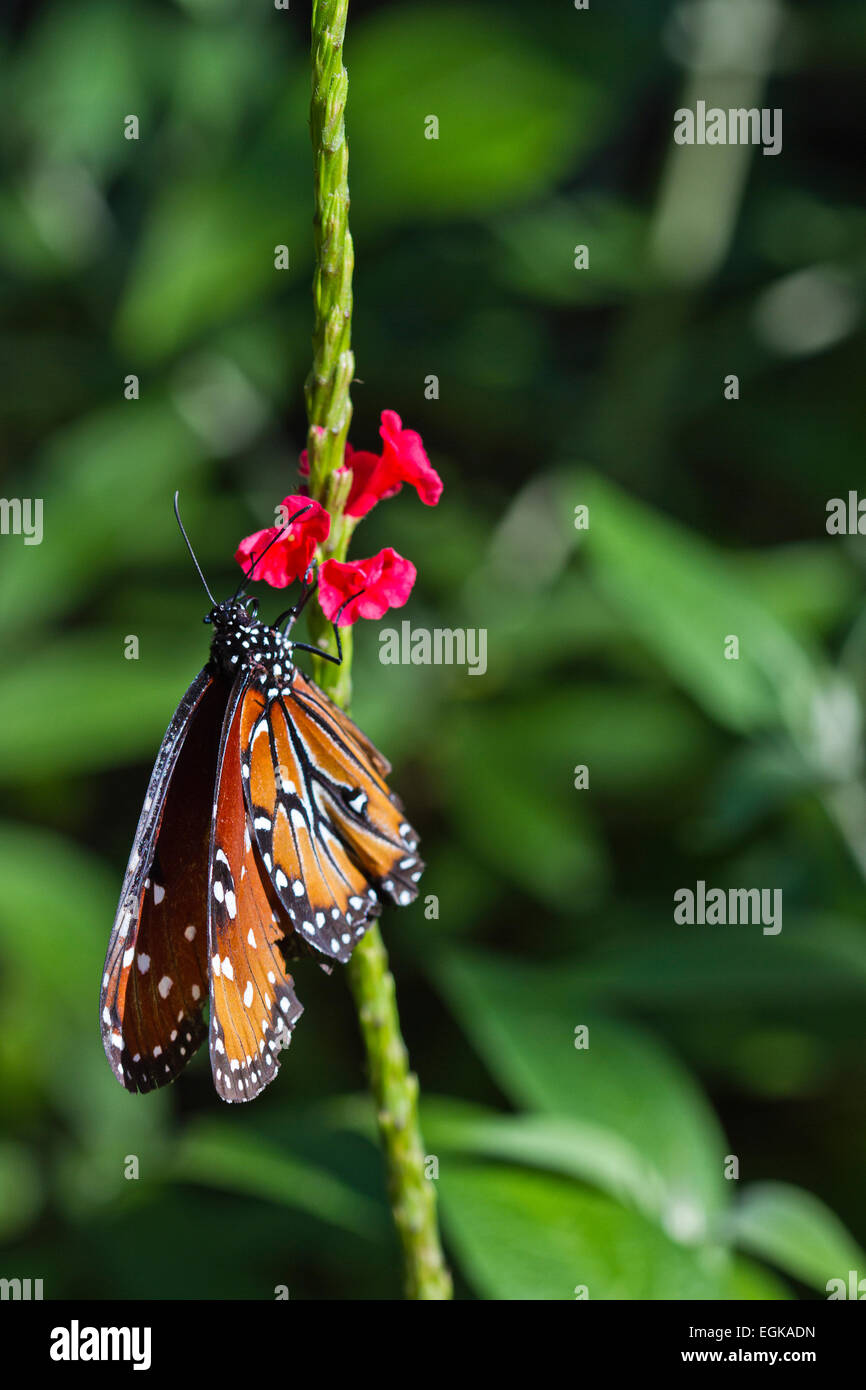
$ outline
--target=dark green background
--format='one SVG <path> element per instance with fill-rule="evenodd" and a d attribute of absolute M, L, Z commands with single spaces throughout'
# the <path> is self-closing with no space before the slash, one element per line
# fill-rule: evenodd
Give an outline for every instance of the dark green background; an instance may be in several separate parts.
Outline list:
<path fill-rule="evenodd" d="M 375 511 L 355 536 L 357 556 L 391 544 L 419 566 L 407 616 L 414 625 L 487 628 L 489 672 L 379 665 L 377 624 L 356 631 L 355 716 L 390 757 L 430 864 L 422 887 L 439 898 L 439 920 L 425 920 L 423 904 L 384 917 L 407 1039 L 423 1088 L 427 1151 L 437 1156 L 445 1238 L 462 1298 L 598 1298 L 824 1297 L 827 1279 L 866 1272 L 864 1009 L 866 1005 L 863 540 L 826 535 L 825 506 L 863 477 L 863 80 L 866 22 L 856 3 L 671 5 L 542 3 L 352 5 L 347 49 L 356 303 L 353 443 L 372 449 L 383 407 L 421 432 L 446 489 L 435 511 L 407 491 Z M 9 7 L 2 50 L 3 494 L 44 498 L 44 543 L 0 537 L 0 765 L 6 801 L 0 833 L 0 1276 L 43 1277 L 46 1297 L 273 1298 L 398 1297 L 401 1282 L 346 981 L 302 965 L 295 977 L 306 1011 L 277 1082 L 250 1108 L 219 1105 L 203 1054 L 167 1093 L 131 1098 L 116 1085 L 102 1054 L 96 1009 L 103 954 L 150 764 L 175 703 L 206 655 L 205 602 L 170 515 L 174 488 L 214 589 L 234 587 L 233 548 L 295 485 L 312 323 L 307 9 L 228 0 L 71 0 Z M 721 92 L 721 104 L 782 107 L 784 152 L 675 147 L 673 110 Z M 784 889 L 784 928 L 676 926 L 672 893 L 696 883 Z M 126 374 L 140 375 L 141 400 L 122 399 Z M 772 44 L 749 25 L 780 15 Z M 291 269 L 273 270 L 275 244 L 290 246 Z M 141 140 L 123 139 L 125 115 L 139 115 Z M 722 659 L 726 635 L 740 637 L 740 661 Z M 739 374 L 740 400 L 723 399 L 726 374 Z M 589 765 L 590 790 L 573 789 L 575 765 Z M 577 1025 L 590 1024 L 590 1051 L 573 1048 Z M 590 505 L 589 531 L 573 528 L 576 505 Z M 140 637 L 140 660 L 124 660 L 126 635 Z M 573 269 L 574 246 L 586 243 L 590 269 Z M 440 118 L 439 141 L 422 138 L 428 114 Z M 725 1155 L 739 1158 L 739 1180 L 724 1180 Z M 696 15 L 717 28 L 697 43 Z"/>

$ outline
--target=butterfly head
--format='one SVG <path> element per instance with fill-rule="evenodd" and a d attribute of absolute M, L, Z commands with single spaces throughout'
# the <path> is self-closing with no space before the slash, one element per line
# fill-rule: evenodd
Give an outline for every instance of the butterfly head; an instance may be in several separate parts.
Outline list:
<path fill-rule="evenodd" d="M 215 640 L 220 633 L 229 632 L 233 629 L 249 624 L 251 614 L 246 605 L 232 597 L 215 605 L 205 617 L 204 623 L 213 625 L 215 630 Z"/>
<path fill-rule="evenodd" d="M 251 668 L 264 679 L 273 666 L 291 667 L 289 648 L 285 646 L 282 634 L 257 619 L 255 601 L 239 602 L 233 598 L 217 604 L 203 620 L 213 626 L 214 631 L 211 643 L 211 661 L 225 675 L 234 677 L 246 668 Z"/>

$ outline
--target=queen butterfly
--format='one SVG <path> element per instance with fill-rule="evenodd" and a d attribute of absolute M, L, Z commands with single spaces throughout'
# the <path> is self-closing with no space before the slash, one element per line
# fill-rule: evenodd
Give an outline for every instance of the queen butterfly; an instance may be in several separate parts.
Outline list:
<path fill-rule="evenodd" d="M 293 664 L 295 650 L 313 651 L 337 663 L 343 659 L 338 627 L 336 657 L 288 637 L 315 585 L 306 577 L 303 598 L 269 627 L 257 619 L 257 601 L 239 593 L 217 604 L 204 579 L 178 515 L 178 523 L 213 606 L 205 619 L 215 629 L 208 662 L 184 695 L 160 746 L 138 825 L 107 951 L 100 1003 L 103 1045 L 115 1076 L 128 1091 L 148 1091 L 172 1081 L 208 1035 L 215 1090 L 228 1103 L 253 1099 L 273 1079 L 301 1010 L 285 960 L 312 954 L 345 963 L 386 897 L 403 906 L 416 898 L 423 864 L 416 854 L 418 839 L 386 781 L 391 766 L 349 718 Z M 254 559 L 242 588 L 265 553 Z"/>

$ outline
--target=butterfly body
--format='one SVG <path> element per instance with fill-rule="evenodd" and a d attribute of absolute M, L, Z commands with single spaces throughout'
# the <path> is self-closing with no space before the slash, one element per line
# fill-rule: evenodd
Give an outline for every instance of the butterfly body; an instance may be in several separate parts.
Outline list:
<path fill-rule="evenodd" d="M 417 838 L 385 780 L 391 767 L 348 717 L 296 667 L 289 635 L 260 621 L 247 605 L 233 599 L 215 606 L 205 619 L 214 627 L 209 661 L 186 693 L 165 735 L 148 788 L 108 948 L 100 1005 L 105 1052 L 119 1082 L 131 1091 L 147 1091 L 173 1080 L 207 1035 L 216 1090 L 227 1101 L 251 1100 L 274 1078 L 278 1059 L 302 1011 L 285 959 L 316 954 L 326 962 L 346 961 L 387 897 L 402 906 L 414 899 L 423 866 L 417 855 Z"/>
<path fill-rule="evenodd" d="M 210 655 L 212 668 L 229 679 L 234 679 L 246 669 L 264 689 L 271 674 L 279 680 L 293 671 L 292 644 L 279 629 L 270 627 L 250 615 L 246 607 L 242 604 L 230 600 L 215 607 L 207 616 L 205 621 L 213 625 L 214 631 Z"/>

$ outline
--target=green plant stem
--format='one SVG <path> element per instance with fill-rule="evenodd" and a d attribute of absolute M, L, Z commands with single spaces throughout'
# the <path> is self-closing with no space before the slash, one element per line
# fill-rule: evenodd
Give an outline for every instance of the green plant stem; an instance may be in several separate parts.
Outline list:
<path fill-rule="evenodd" d="M 349 389 L 354 370 L 351 335 L 353 248 L 348 226 L 348 155 L 344 119 L 348 80 L 341 56 L 349 0 L 314 0 L 312 16 L 312 81 L 311 126 L 314 165 L 316 266 L 313 285 L 314 309 L 313 366 L 306 385 L 311 494 L 330 510 L 333 528 L 323 552 L 329 557 L 344 561 L 355 522 L 343 515 L 349 475 L 339 474 L 352 410 Z M 402 1037 L 394 982 L 382 936 L 374 922 L 356 947 L 347 969 L 366 1051 L 368 1072 L 386 1164 L 388 1193 L 403 1253 L 406 1296 L 411 1299 L 438 1300 L 451 1298 L 451 1281 L 439 1243 L 434 1182 L 427 1178 L 418 1111 L 419 1088 Z M 316 680 L 335 702 L 347 710 L 351 699 L 352 629 L 342 629 L 344 659 L 340 666 L 314 658 Z M 316 603 L 310 614 L 311 639 L 323 649 L 335 651 L 330 626 Z"/>
<path fill-rule="evenodd" d="M 401 1035 L 394 980 L 381 934 L 374 923 L 356 948 L 348 969 L 367 1054 L 370 1086 L 376 1101 L 379 1130 L 386 1157 L 389 1197 L 403 1253 L 406 1297 L 419 1300 L 444 1300 L 452 1298 L 451 1278 L 443 1258 L 437 1225 L 435 1184 L 425 1174 L 425 1156 L 418 1115 L 419 1084 L 416 1075 L 410 1071 L 407 1051 Z"/>
<path fill-rule="evenodd" d="M 344 117 L 349 78 L 341 59 L 349 0 L 314 0 L 312 15 L 312 80 L 311 125 L 314 171 L 314 236 L 315 242 L 313 364 L 306 385 L 311 493 L 325 502 L 329 479 L 341 464 L 352 411 L 349 387 L 354 373 L 354 358 L 351 348 L 352 285 L 354 255 L 349 226 L 348 150 Z"/>

